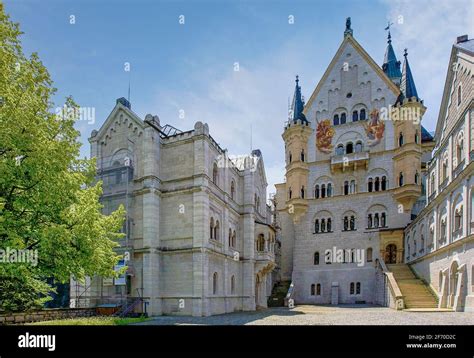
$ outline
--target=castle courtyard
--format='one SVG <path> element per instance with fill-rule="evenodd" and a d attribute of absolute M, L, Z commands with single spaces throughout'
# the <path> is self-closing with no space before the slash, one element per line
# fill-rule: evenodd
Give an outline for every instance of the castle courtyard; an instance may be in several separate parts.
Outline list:
<path fill-rule="evenodd" d="M 393 310 L 386 307 L 367 305 L 314 306 L 310 305 L 302 305 L 291 309 L 279 307 L 250 312 L 238 312 L 207 317 L 175 316 L 164 316 L 154 317 L 150 320 L 138 325 L 474 325 L 474 312 L 414 312 L 406 310 L 402 311 Z"/>

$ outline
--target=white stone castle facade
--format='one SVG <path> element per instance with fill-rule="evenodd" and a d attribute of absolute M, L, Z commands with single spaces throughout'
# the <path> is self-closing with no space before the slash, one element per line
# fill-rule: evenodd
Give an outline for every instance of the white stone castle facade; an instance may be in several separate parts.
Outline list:
<path fill-rule="evenodd" d="M 266 307 L 273 288 L 286 284 L 290 287 L 285 301 L 297 304 L 379 304 L 399 309 L 406 307 L 402 291 L 395 273 L 408 263 L 416 275 L 437 297 L 437 306 L 470 311 L 474 306 L 473 187 L 471 160 L 474 142 L 473 103 L 473 41 L 463 38 L 453 49 L 449 69 L 435 139 L 420 125 L 426 109 L 418 94 L 405 51 L 403 69 L 394 52 L 389 34 L 384 63 L 380 67 L 355 39 L 348 19 L 341 45 L 306 104 L 303 100 L 298 76 L 290 116 L 282 135 L 285 145 L 285 183 L 277 184 L 273 210 L 267 204 L 267 185 L 262 155 L 258 149 L 240 160 L 231 159 L 210 135 L 208 125 L 197 121 L 193 130 L 182 132 L 168 125 L 162 125 L 157 116 L 147 115 L 143 121 L 132 111 L 129 101 L 121 98 L 99 131 L 93 131 L 90 139 L 92 156 L 97 158 L 98 179 L 103 180 L 104 192 L 102 199 L 105 213 L 110 213 L 122 203 L 127 209 L 127 218 L 120 250 L 127 258 L 128 273 L 119 279 L 91 278 L 82 286 L 72 281 L 70 299 L 90 305 L 142 298 L 142 306 L 134 308 L 152 315 L 175 314 L 202 316 Z"/>
<path fill-rule="evenodd" d="M 127 211 L 127 221 L 124 228 L 126 236 L 121 242 L 120 253 L 126 254 L 128 270 L 124 277 L 116 280 L 94 277 L 80 288 L 74 281 L 71 286 L 71 299 L 79 305 L 84 301 L 91 305 L 129 301 L 142 296 L 143 302 L 134 310 L 146 310 L 149 315 L 176 314 L 202 316 L 266 307 L 272 284 L 271 273 L 275 266 L 275 231 L 271 223 L 270 209 L 266 202 L 267 186 L 262 155 L 258 149 L 244 158 L 229 158 L 228 153 L 210 136 L 208 125 L 197 122 L 192 130 L 182 132 L 170 126 L 162 126 L 157 116 L 147 115 L 144 121 L 131 110 L 129 102 L 123 98 L 118 100 L 115 107 L 99 131 L 93 131 L 90 139 L 92 156 L 97 158 L 98 179 L 103 181 L 104 192 L 102 198 L 105 213 L 111 213 L 122 203 Z"/>
<path fill-rule="evenodd" d="M 461 36 L 452 48 L 444 91 L 436 131 L 436 146 L 433 152 L 433 157 L 427 169 L 427 205 L 405 231 L 405 259 L 433 289 L 439 298 L 439 308 L 451 308 L 458 311 L 474 311 L 474 131 L 474 40 L 468 40 L 466 36 Z"/>

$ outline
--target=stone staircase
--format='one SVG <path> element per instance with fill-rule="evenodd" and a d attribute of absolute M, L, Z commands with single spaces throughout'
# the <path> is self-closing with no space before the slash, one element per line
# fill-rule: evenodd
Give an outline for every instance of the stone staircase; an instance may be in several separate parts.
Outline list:
<path fill-rule="evenodd" d="M 417 278 L 413 272 L 407 264 L 388 264 L 387 267 L 390 272 L 392 272 L 395 279 L 399 287 L 404 299 L 406 309 L 436 309 L 438 306 L 438 299 L 427 285 L 422 280 Z"/>
<path fill-rule="evenodd" d="M 283 307 L 284 305 L 284 300 L 288 292 L 291 282 L 292 281 L 282 281 L 275 284 L 272 290 L 272 293 L 268 299 L 268 307 Z"/>

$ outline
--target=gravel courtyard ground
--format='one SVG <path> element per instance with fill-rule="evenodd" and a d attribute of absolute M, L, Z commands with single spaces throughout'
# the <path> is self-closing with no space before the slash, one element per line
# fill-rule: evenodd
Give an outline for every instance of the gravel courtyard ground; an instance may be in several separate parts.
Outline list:
<path fill-rule="evenodd" d="M 346 305 L 342 306 L 298 306 L 293 309 L 283 308 L 271 308 L 255 312 L 239 312 L 208 317 L 170 316 L 160 316 L 138 324 L 143 325 L 474 325 L 474 312 L 420 312 L 398 311 L 383 307 L 363 305 Z"/>

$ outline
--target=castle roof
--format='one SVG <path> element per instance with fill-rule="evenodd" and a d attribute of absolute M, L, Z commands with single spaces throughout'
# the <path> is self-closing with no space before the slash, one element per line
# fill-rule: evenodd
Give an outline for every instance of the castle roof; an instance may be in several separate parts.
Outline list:
<path fill-rule="evenodd" d="M 393 81 L 397 84 L 400 84 L 400 80 L 402 75 L 400 68 L 400 61 L 397 60 L 393 47 L 391 43 L 391 35 L 389 31 L 388 36 L 387 44 L 388 43 L 384 58 L 384 62 L 382 68 L 385 74 Z"/>
<path fill-rule="evenodd" d="M 291 114 L 290 120 L 301 120 L 305 122 L 308 122 L 303 112 L 305 104 L 303 100 L 302 101 L 301 88 L 299 85 L 299 77 L 297 74 L 296 78 L 295 82 L 296 82 L 295 90 L 291 107 Z"/>
<path fill-rule="evenodd" d="M 403 66 L 401 82 L 400 87 L 401 92 L 396 102 L 397 103 L 402 103 L 404 99 L 410 99 L 414 98 L 418 101 L 421 101 L 418 96 L 414 80 L 411 71 L 407 57 L 408 53 L 406 48 L 405 50 L 404 55 L 405 58 Z"/>

